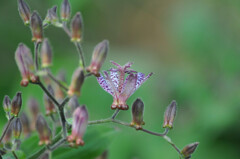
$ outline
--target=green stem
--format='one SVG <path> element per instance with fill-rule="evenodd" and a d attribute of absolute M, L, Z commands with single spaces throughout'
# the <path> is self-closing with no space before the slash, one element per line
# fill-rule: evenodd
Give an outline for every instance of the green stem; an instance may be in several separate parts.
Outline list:
<path fill-rule="evenodd" d="M 15 151 L 12 151 L 13 156 L 14 154 L 15 159 L 19 159 L 18 158 L 16 154 Z"/>
<path fill-rule="evenodd" d="M 66 91 L 68 91 L 68 88 L 65 86 L 57 79 L 48 71 L 47 73 L 50 78 L 58 85 L 63 89 Z"/>
<path fill-rule="evenodd" d="M 34 48 L 35 56 L 35 68 L 37 72 L 39 69 L 39 59 L 38 54 L 39 56 L 38 50 L 40 43 L 36 42 L 34 44 L 35 50 Z"/>

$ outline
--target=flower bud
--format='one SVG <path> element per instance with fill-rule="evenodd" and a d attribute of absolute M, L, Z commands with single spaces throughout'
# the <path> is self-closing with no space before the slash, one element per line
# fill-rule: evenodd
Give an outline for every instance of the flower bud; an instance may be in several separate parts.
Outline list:
<path fill-rule="evenodd" d="M 61 103 L 65 97 L 65 94 L 61 87 L 57 84 L 56 84 L 54 88 L 55 94 L 55 96 L 58 102 L 59 101 Z M 64 84 L 65 82 L 66 84 L 66 76 L 64 71 L 60 71 L 58 74 L 57 78 L 60 82 Z"/>
<path fill-rule="evenodd" d="M 71 96 L 75 95 L 80 96 L 80 90 L 84 81 L 84 73 L 82 68 L 80 67 L 76 69 L 72 77 L 72 79 L 71 84 L 69 88 L 68 95 Z"/>
<path fill-rule="evenodd" d="M 132 115 L 133 119 L 131 123 L 132 127 L 134 125 L 136 125 L 136 129 L 141 129 L 141 125 L 144 125 L 145 124 L 143 120 L 143 118 L 144 104 L 140 98 L 137 98 L 133 104 L 132 107 Z"/>
<path fill-rule="evenodd" d="M 24 22 L 25 25 L 28 25 L 30 20 L 31 13 L 30 9 L 27 4 L 24 0 L 18 0 L 18 10 L 21 17 Z"/>
<path fill-rule="evenodd" d="M 23 133 L 25 137 L 29 137 L 31 132 L 30 124 L 28 116 L 27 117 L 26 113 L 23 112 L 20 116 L 20 118 L 23 128 Z"/>
<path fill-rule="evenodd" d="M 44 68 L 48 67 L 52 65 L 52 50 L 49 43 L 48 39 L 44 39 L 41 49 L 41 57 L 42 67 Z"/>
<path fill-rule="evenodd" d="M 12 125 L 11 123 L 7 131 L 6 132 L 6 133 L 3 139 L 3 143 L 6 145 L 7 144 L 11 144 L 12 132 Z M 7 126 L 8 125 L 5 125 L 5 129 Z"/>
<path fill-rule="evenodd" d="M 37 43 L 42 42 L 43 36 L 43 32 L 42 21 L 39 15 L 36 11 L 34 11 L 31 17 L 31 26 L 32 34 L 33 38 L 32 36 L 32 41 L 37 42 Z"/>
<path fill-rule="evenodd" d="M 71 8 L 68 0 L 63 0 L 61 7 L 61 17 L 62 21 L 68 21 L 70 17 L 71 12 Z"/>
<path fill-rule="evenodd" d="M 72 115 L 76 108 L 78 108 L 80 105 L 78 101 L 78 100 L 77 96 L 74 95 L 69 101 L 67 105 L 65 107 L 65 111 L 66 109 L 65 114 L 67 118 L 73 117 L 72 116 Z"/>
<path fill-rule="evenodd" d="M 56 113 L 56 109 L 53 102 L 52 101 L 47 95 L 48 94 L 44 94 L 44 103 L 46 111 L 46 115 L 50 115 L 54 113 Z M 54 92 L 52 86 L 50 85 L 48 85 L 48 88 L 47 88 L 51 95 L 54 96 Z"/>
<path fill-rule="evenodd" d="M 9 120 L 11 116 L 10 114 L 11 108 L 11 101 L 10 97 L 6 95 L 4 98 L 3 103 L 3 107 L 6 114 L 7 119 Z"/>
<path fill-rule="evenodd" d="M 39 115 L 36 122 L 36 128 L 39 135 L 40 141 L 39 140 L 39 145 L 47 144 L 45 145 L 47 145 L 51 143 L 51 138 L 52 136 L 51 131 L 46 121 L 43 117 L 42 115 Z"/>
<path fill-rule="evenodd" d="M 37 77 L 33 74 L 34 68 L 34 66 L 32 54 L 29 48 L 25 45 L 21 43 L 20 43 L 15 53 L 15 58 L 16 62 L 21 74 L 22 78 L 21 85 L 23 86 L 27 86 L 29 82 L 29 80 L 34 83 L 36 83 L 38 81 L 38 77 Z"/>
<path fill-rule="evenodd" d="M 82 139 L 87 127 L 88 123 L 88 114 L 87 110 L 85 106 L 81 106 L 83 107 L 78 107 L 74 112 L 73 116 L 72 133 L 69 137 L 68 135 L 68 141 L 74 146 L 82 146 L 84 145 L 84 141 Z M 75 140 L 75 144 L 74 142 Z"/>
<path fill-rule="evenodd" d="M 18 116 L 19 113 L 22 105 L 22 98 L 21 94 L 23 93 L 19 92 L 15 95 L 15 96 L 12 101 L 11 108 L 11 114 L 15 116 Z"/>
<path fill-rule="evenodd" d="M 176 108 L 177 104 L 175 100 L 173 100 L 169 106 L 167 108 L 164 115 L 164 123 L 163 128 L 171 128 L 169 129 L 173 128 L 173 124 L 176 114 Z"/>
<path fill-rule="evenodd" d="M 54 24 L 58 22 L 57 10 L 57 6 L 53 6 L 52 8 L 48 9 L 47 15 L 46 18 L 45 18 L 43 23 L 46 24 L 46 23 L 49 24 L 51 23 Z"/>
<path fill-rule="evenodd" d="M 83 30 L 83 24 L 82 17 L 80 12 L 77 12 L 75 16 L 73 18 L 71 24 L 71 41 L 76 42 L 80 42 L 82 38 Z"/>
<path fill-rule="evenodd" d="M 199 142 L 195 142 L 195 143 L 190 144 L 186 146 L 185 146 L 181 152 L 182 155 L 187 159 L 189 159 L 196 149 L 199 144 Z"/>
<path fill-rule="evenodd" d="M 109 42 L 106 40 L 104 40 L 95 47 L 93 52 L 91 64 L 90 65 L 87 69 L 87 71 L 92 73 L 93 74 L 97 77 L 101 76 L 100 75 L 99 72 L 107 56 L 109 46 Z"/>
<path fill-rule="evenodd" d="M 19 139 L 22 131 L 22 124 L 20 120 L 20 118 L 16 118 L 14 121 L 12 127 L 13 125 L 12 129 L 13 127 L 13 134 L 15 138 L 15 139 Z"/>
<path fill-rule="evenodd" d="M 35 125 L 38 115 L 40 111 L 39 110 L 40 107 L 38 102 L 35 98 L 31 97 L 30 99 L 29 97 L 27 104 L 28 108 L 30 111 L 31 116 L 32 118 L 31 125 L 31 129 L 34 130 L 35 130 Z"/>

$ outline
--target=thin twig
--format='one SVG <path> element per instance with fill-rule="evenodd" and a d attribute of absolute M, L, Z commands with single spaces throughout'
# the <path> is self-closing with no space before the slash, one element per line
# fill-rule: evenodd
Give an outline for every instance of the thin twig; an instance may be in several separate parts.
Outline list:
<path fill-rule="evenodd" d="M 66 142 L 66 139 L 62 139 L 60 140 L 56 143 L 55 144 L 55 145 L 49 147 L 51 152 L 52 151 L 53 151 L 59 147 L 65 142 Z"/>
<path fill-rule="evenodd" d="M 56 132 L 56 124 L 55 126 L 56 122 L 56 121 L 53 114 L 51 114 L 50 117 L 52 121 L 53 132 L 53 136 L 55 136 Z"/>
<path fill-rule="evenodd" d="M 115 119 L 118 114 L 120 110 L 118 108 L 114 113 L 111 118 L 114 119 Z"/>
<path fill-rule="evenodd" d="M 65 22 L 63 22 L 63 28 L 64 30 L 71 39 L 71 33 L 69 29 L 67 27 L 67 23 Z"/>
<path fill-rule="evenodd" d="M 48 71 L 47 70 L 47 75 L 57 84 L 66 91 L 68 91 L 68 88 L 66 87 L 57 79 Z"/>
<path fill-rule="evenodd" d="M 55 104 L 59 107 L 60 105 L 57 101 L 46 88 L 42 83 L 40 80 L 37 84 L 39 85 L 46 94 L 54 103 Z"/>
<path fill-rule="evenodd" d="M 12 153 L 14 155 L 15 159 L 19 159 L 18 158 L 15 152 L 13 150 Z"/>
<path fill-rule="evenodd" d="M 35 68 L 37 72 L 39 69 L 39 60 L 38 53 L 39 55 L 38 50 L 40 43 L 39 42 L 35 42 L 34 44 L 35 50 L 34 48 L 35 56 Z"/>
<path fill-rule="evenodd" d="M 14 117 L 15 116 L 11 117 L 8 121 L 7 125 L 4 130 L 0 139 L 0 143 L 1 143 L 3 139 L 6 134 L 6 133 L 9 128 L 11 123 L 14 118 Z"/>
<path fill-rule="evenodd" d="M 59 108 L 59 113 L 62 125 L 63 132 L 63 136 L 65 140 L 67 136 L 67 131 L 66 120 L 64 112 L 64 108 L 65 104 L 71 99 L 68 97 L 66 97 L 62 103 L 58 108 Z"/>

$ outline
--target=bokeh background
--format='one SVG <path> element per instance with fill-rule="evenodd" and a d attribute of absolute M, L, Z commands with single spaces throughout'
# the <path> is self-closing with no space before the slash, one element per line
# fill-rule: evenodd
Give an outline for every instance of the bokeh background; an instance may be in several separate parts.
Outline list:
<path fill-rule="evenodd" d="M 239 100 L 240 70 L 240 2 L 235 0 L 203 0 L 199 1 L 185 0 L 102 0 L 70 0 L 72 7 L 72 15 L 79 11 L 83 14 L 84 22 L 84 36 L 83 47 L 87 63 L 89 63 L 94 45 L 106 38 L 110 41 L 110 51 L 103 69 L 111 67 L 110 60 L 116 61 L 122 65 L 129 61 L 134 62 L 133 69 L 145 73 L 154 72 L 154 74 L 128 101 L 129 106 L 137 97 L 141 97 L 145 104 L 145 110 L 144 119 L 146 123 L 145 128 L 156 131 L 162 132 L 163 115 L 166 107 L 174 98 L 178 103 L 178 111 L 174 128 L 169 134 L 173 141 L 181 148 L 192 142 L 199 141 L 200 145 L 193 157 L 197 159 L 208 158 L 224 159 L 229 158 L 236 159 L 240 158 L 240 104 Z M 35 97 L 43 104 L 42 93 L 35 85 L 24 88 L 20 87 L 19 83 L 21 79 L 20 74 L 14 60 L 14 53 L 19 42 L 23 42 L 33 50 L 29 28 L 24 25 L 18 13 L 16 0 L 1 0 L 0 5 L 0 99 L 2 100 L 6 93 L 12 98 L 16 91 L 23 91 L 24 107 L 26 107 L 26 100 L 30 95 Z M 103 126 L 117 128 L 119 131 L 107 148 L 109 153 L 109 159 L 175 159 L 179 157 L 174 149 L 161 138 L 150 135 L 117 125 L 107 124 Z M 68 84 L 70 81 L 72 72 L 78 65 L 78 56 L 74 47 L 64 32 L 60 28 L 50 27 L 45 32 L 45 36 L 49 38 L 54 51 L 54 65 L 51 70 L 55 74 L 62 68 L 66 69 Z M 101 89 L 95 78 L 91 77 L 86 82 L 83 88 L 79 103 L 87 105 L 90 115 L 90 120 L 105 118 L 112 114 L 110 107 L 113 98 Z M 27 0 L 32 10 L 38 10 L 42 17 L 45 17 L 47 9 L 56 4 L 60 6 L 61 0 Z M 127 121 L 131 121 L 131 111 L 125 111 L 120 113 L 118 118 Z M 0 131 L 6 121 L 2 108 L 0 108 Z"/>

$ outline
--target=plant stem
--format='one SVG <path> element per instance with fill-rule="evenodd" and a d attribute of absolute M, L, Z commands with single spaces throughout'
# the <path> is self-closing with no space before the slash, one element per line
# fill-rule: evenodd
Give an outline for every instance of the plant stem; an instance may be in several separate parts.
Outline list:
<path fill-rule="evenodd" d="M 63 136 L 65 140 L 67 136 L 67 133 L 66 120 L 64 112 L 64 108 L 65 104 L 71 99 L 68 97 L 66 97 L 62 103 L 58 108 L 59 109 L 59 113 L 62 125 L 63 132 Z"/>
<path fill-rule="evenodd" d="M 46 88 L 42 83 L 40 80 L 37 84 L 38 84 L 47 95 L 59 108 L 60 105 L 57 101 Z"/>
<path fill-rule="evenodd" d="M 50 117 L 52 121 L 53 134 L 52 132 L 54 138 L 55 135 L 56 133 L 56 124 L 55 126 L 56 122 L 56 121 L 52 113 L 50 116 Z"/>
<path fill-rule="evenodd" d="M 6 128 L 4 130 L 0 139 L 0 143 L 1 143 L 3 139 L 6 134 L 7 130 L 8 130 L 11 123 L 14 118 L 14 117 L 15 116 L 11 117 L 8 121 Z"/>
<path fill-rule="evenodd" d="M 114 114 L 113 114 L 111 118 L 114 119 L 115 119 L 118 114 L 120 111 L 121 110 L 117 109 Z"/>
<path fill-rule="evenodd" d="M 16 154 L 15 151 L 12 151 L 13 156 L 14 154 L 15 159 L 19 159 L 18 158 Z"/>
<path fill-rule="evenodd" d="M 80 42 L 76 42 L 74 43 L 76 47 L 80 57 L 81 61 L 81 63 L 84 69 L 85 69 L 85 62 L 83 54 L 83 52 Z"/>
<path fill-rule="evenodd" d="M 169 137 L 165 135 L 163 138 L 179 153 L 180 157 L 181 155 L 182 157 L 180 149 L 172 142 L 171 138 L 169 138 Z"/>
<path fill-rule="evenodd" d="M 63 22 L 63 29 L 67 34 L 71 39 L 71 33 L 67 26 L 67 23 L 65 22 Z"/>
<path fill-rule="evenodd" d="M 68 91 L 68 88 L 65 86 L 57 79 L 48 71 L 47 70 L 47 75 L 57 84 L 63 89 L 66 91 Z"/>
<path fill-rule="evenodd" d="M 39 69 L 39 63 L 38 50 L 40 43 L 39 42 L 35 42 L 34 44 L 35 50 L 34 48 L 35 56 L 35 68 L 37 72 Z"/>
<path fill-rule="evenodd" d="M 54 143 L 56 144 L 52 146 L 51 145 L 50 150 L 53 151 L 62 145 L 66 140 L 67 139 L 61 139 L 56 143 Z"/>

